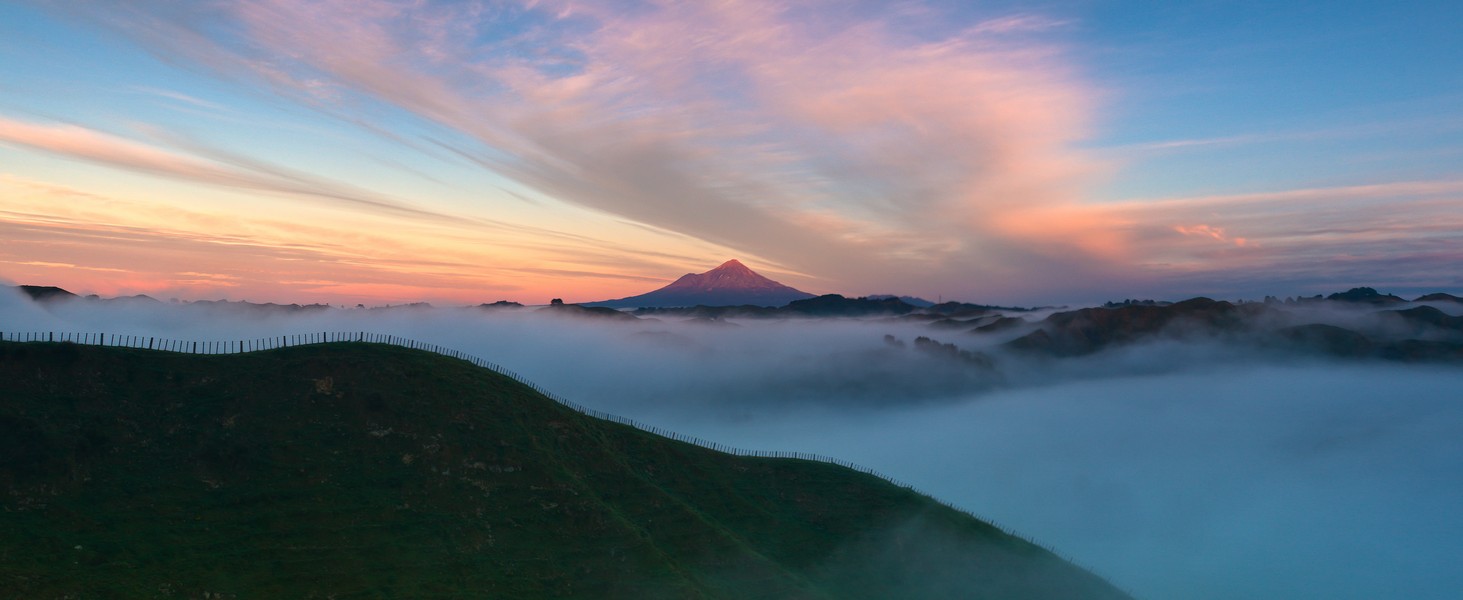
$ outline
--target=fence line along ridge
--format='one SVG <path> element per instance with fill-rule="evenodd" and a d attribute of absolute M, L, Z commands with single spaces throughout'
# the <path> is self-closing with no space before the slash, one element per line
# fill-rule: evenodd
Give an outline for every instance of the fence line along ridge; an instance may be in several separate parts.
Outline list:
<path fill-rule="evenodd" d="M 228 341 L 189 341 L 150 336 L 88 332 L 0 332 L 0 342 L 51 342 L 129 348 L 202 355 L 237 354 L 316 344 L 351 342 L 383 344 L 430 352 L 463 361 L 510 378 L 559 404 L 591 417 L 614 422 L 677 441 L 728 454 L 745 457 L 798 459 L 832 464 L 877 477 L 889 483 L 925 496 L 946 507 L 991 525 L 1002 532 L 1037 546 L 1091 573 L 1095 571 L 1048 546 L 934 496 L 882 472 L 841 459 L 814 453 L 767 450 L 750 450 L 719 443 L 653 426 L 636 420 L 594 409 L 558 396 L 515 372 L 490 361 L 456 350 L 399 336 L 367 332 L 320 331 L 306 333 Z"/>

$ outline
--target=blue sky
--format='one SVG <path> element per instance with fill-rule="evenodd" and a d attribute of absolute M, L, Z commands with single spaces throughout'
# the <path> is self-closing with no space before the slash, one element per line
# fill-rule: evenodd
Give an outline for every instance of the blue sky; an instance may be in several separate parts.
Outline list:
<path fill-rule="evenodd" d="M 421 3 L 256 1 L 11 3 L 0 5 L 0 230 L 0 277 L 101 293 L 333 302 L 594 300 L 633 294 L 734 257 L 775 278 L 813 292 L 917 294 L 989 302 L 1053 303 L 1202 294 L 1226 298 L 1322 293 L 1367 284 L 1404 294 L 1463 290 L 1463 82 L 1462 5 L 1446 2 L 1044 2 Z"/>

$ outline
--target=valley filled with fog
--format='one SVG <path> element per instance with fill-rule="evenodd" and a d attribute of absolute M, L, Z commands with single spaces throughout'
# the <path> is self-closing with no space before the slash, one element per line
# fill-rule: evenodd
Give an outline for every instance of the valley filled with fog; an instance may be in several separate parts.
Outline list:
<path fill-rule="evenodd" d="M 441 308 L 262 310 L 249 306 L 81 301 L 38 303 L 8 289 L 0 291 L 0 330 L 99 332 L 200 341 L 249 339 L 320 331 L 364 331 L 392 334 L 460 350 L 510 368 L 570 401 L 738 447 L 812 452 L 846 459 L 880 471 L 1054 549 L 1142 598 L 1446 598 L 1463 588 L 1456 557 L 1463 553 L 1463 413 L 1463 363 L 1356 360 L 1285 351 L 1229 336 L 1162 336 L 1079 355 L 1055 357 L 1011 352 L 1005 344 L 1032 330 L 1031 323 L 980 335 L 915 319 L 609 319 L 528 308 Z M 1401 323 L 1372 317 L 1373 308 L 1319 308 L 1273 313 L 1375 333 Z M 1452 317 L 1463 304 L 1435 306 Z M 1046 314 L 1012 314 L 1034 321 Z"/>

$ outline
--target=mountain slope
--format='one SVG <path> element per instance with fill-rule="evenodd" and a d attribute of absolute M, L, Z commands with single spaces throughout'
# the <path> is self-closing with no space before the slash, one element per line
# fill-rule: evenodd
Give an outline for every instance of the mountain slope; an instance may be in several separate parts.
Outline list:
<path fill-rule="evenodd" d="M 669 285 L 648 293 L 615 300 L 587 303 L 583 305 L 616 308 L 655 308 L 697 306 L 781 306 L 796 300 L 812 298 L 812 294 L 800 291 L 759 275 L 734 258 L 705 273 L 684 275 Z"/>
<path fill-rule="evenodd" d="M 0 375 L 8 385 L 0 405 L 0 587 L 20 597 L 195 597 L 807 598 L 1123 598 L 1120 592 L 1049 553 L 906 489 L 849 469 L 817 462 L 730 456 L 578 414 L 505 377 L 454 359 L 388 346 L 354 343 L 314 345 L 240 355 L 202 356 L 60 344 L 0 343 Z"/>

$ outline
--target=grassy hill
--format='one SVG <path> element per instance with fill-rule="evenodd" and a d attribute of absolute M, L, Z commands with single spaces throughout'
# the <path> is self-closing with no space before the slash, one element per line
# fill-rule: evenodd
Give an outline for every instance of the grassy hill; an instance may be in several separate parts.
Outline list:
<path fill-rule="evenodd" d="M 236 355 L 204 356 L 66 344 L 0 343 L 0 589 L 5 597 L 344 598 L 1125 598 L 1121 592 L 1049 553 L 925 497 L 863 473 L 822 462 L 727 455 L 579 414 L 491 371 L 434 354 L 378 344 L 334 343 Z"/>

